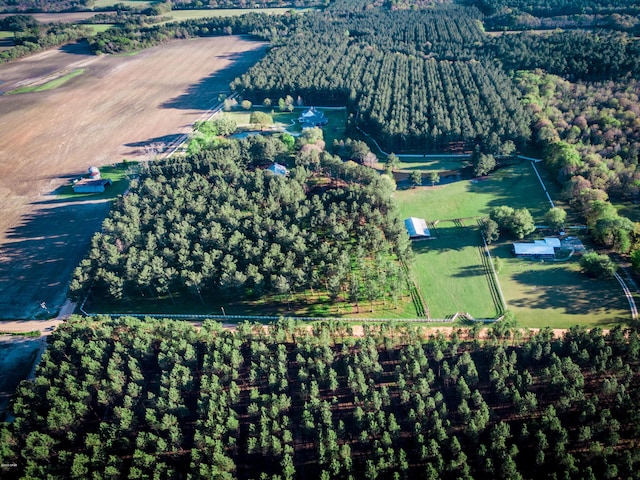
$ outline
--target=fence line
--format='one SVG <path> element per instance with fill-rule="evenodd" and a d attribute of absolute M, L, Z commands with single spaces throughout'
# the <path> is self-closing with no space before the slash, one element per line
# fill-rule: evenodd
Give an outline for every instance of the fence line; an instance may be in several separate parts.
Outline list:
<path fill-rule="evenodd" d="M 410 323 L 452 323 L 459 318 L 465 318 L 471 322 L 492 323 L 498 321 L 502 318 L 482 318 L 478 319 L 473 317 L 468 313 L 458 312 L 450 318 L 439 319 L 429 318 L 365 318 L 343 317 L 315 317 L 285 316 L 287 315 L 275 316 L 239 315 L 210 315 L 188 314 L 157 314 L 150 313 L 146 314 L 128 313 L 117 314 L 99 313 L 83 313 L 88 317 L 99 317 L 101 316 L 115 318 L 129 317 L 140 318 L 174 319 L 181 320 L 218 320 L 229 323 L 236 323 L 243 320 L 277 321 L 283 318 L 304 321 L 318 321 L 353 322 L 364 323 L 368 322 L 375 323 L 389 322 Z"/>

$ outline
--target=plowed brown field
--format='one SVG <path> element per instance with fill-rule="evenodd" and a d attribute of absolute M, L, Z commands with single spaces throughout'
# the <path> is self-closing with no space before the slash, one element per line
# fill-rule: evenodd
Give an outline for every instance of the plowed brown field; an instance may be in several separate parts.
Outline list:
<path fill-rule="evenodd" d="M 39 305 L 44 302 L 52 315 L 63 302 L 72 270 L 85 253 L 91 236 L 99 227 L 108 209 L 106 203 L 83 200 L 71 201 L 57 198 L 53 192 L 72 178 L 84 174 L 90 165 L 107 165 L 127 159 L 145 159 L 145 145 L 155 142 L 171 143 L 189 131 L 192 123 L 206 115 L 207 110 L 216 103 L 219 93 L 228 91 L 229 80 L 246 70 L 264 54 L 265 44 L 231 36 L 177 41 L 130 56 L 90 56 L 80 45 L 44 52 L 25 59 L 0 66 L 0 90 L 7 92 L 17 87 L 43 83 L 79 68 L 86 69 L 84 74 L 53 90 L 15 95 L 0 95 L 0 318 L 32 318 L 47 311 Z"/>

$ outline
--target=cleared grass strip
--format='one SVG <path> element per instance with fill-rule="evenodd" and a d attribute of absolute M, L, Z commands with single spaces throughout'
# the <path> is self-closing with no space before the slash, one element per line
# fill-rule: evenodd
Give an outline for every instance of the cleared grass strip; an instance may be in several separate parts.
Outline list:
<path fill-rule="evenodd" d="M 85 69 L 77 69 L 63 76 L 54 79 L 50 81 L 40 85 L 22 87 L 5 93 L 8 95 L 44 91 L 54 89 L 59 87 L 76 77 L 85 73 Z"/>

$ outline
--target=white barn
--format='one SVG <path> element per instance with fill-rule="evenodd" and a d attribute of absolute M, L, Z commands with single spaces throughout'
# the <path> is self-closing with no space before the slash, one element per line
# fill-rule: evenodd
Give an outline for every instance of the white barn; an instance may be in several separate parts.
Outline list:
<path fill-rule="evenodd" d="M 411 239 L 417 239 L 430 238 L 430 232 L 424 219 L 413 217 L 405 219 L 405 225 Z"/>

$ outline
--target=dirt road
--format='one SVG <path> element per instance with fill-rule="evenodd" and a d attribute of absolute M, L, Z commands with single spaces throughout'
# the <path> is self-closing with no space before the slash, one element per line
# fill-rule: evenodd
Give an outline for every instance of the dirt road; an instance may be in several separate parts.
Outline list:
<path fill-rule="evenodd" d="M 84 173 L 90 165 L 102 166 L 128 159 L 146 159 L 145 146 L 159 142 L 168 144 L 190 130 L 190 125 L 215 103 L 220 92 L 228 91 L 229 81 L 246 70 L 265 54 L 265 44 L 231 36 L 178 41 L 144 51 L 134 56 L 91 56 L 82 45 L 44 52 L 25 59 L 0 66 L 0 91 L 9 91 L 17 87 L 41 83 L 79 68 L 85 69 L 84 74 L 53 90 L 15 95 L 0 95 L 0 318 L 8 319 L 45 317 L 56 312 L 65 300 L 66 289 L 73 269 L 86 252 L 93 233 L 98 230 L 108 209 L 108 203 L 64 200 L 53 195 L 57 188 Z"/>

